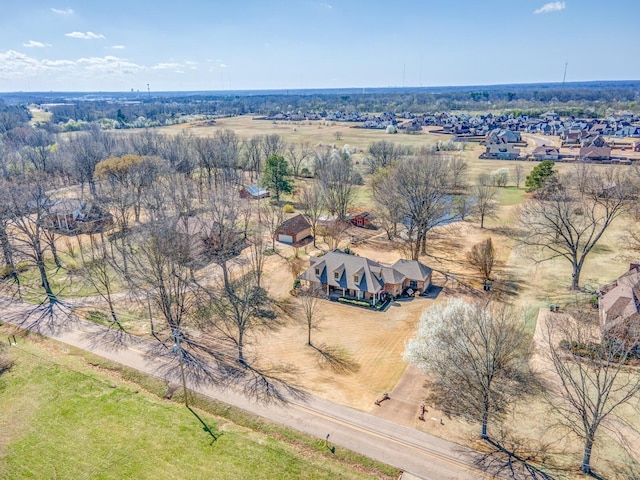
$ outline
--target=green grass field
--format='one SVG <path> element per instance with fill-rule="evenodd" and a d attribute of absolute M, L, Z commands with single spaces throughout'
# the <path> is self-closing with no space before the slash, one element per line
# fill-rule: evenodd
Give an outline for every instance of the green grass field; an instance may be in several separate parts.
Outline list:
<path fill-rule="evenodd" d="M 354 464 L 352 456 L 326 453 L 323 441 L 273 426 L 275 434 L 265 433 L 264 422 L 248 419 L 249 415 L 234 413 L 246 425 L 264 425 L 261 429 L 251 429 L 204 411 L 198 412 L 204 421 L 223 434 L 214 442 L 190 412 L 180 403 L 162 400 L 136 383 L 123 379 L 121 374 L 87 365 L 84 357 L 53 342 L 28 340 L 19 339 L 18 347 L 4 348 L 15 361 L 15 367 L 0 378 L 0 479 L 44 478 L 71 479 L 161 479 L 165 478 L 268 479 L 334 479 L 395 478 L 396 471 L 388 466 L 386 474 L 368 465 Z M 2 331 L 3 342 L 7 332 Z"/>
<path fill-rule="evenodd" d="M 514 186 L 508 186 L 510 187 L 501 188 L 499 189 L 500 197 L 500 205 L 505 206 L 510 206 L 517 205 L 521 204 L 524 200 L 525 194 L 525 190 L 522 188 L 518 189 Z"/>

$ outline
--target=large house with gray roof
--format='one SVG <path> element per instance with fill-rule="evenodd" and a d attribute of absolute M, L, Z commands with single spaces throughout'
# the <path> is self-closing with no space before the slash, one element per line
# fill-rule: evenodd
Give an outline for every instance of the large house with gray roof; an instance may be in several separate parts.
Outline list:
<path fill-rule="evenodd" d="M 630 342 L 635 343 L 636 350 L 640 352 L 640 263 L 634 262 L 626 273 L 611 283 L 600 287 L 599 312 L 601 330 L 606 337 L 625 343 Z"/>
<path fill-rule="evenodd" d="M 401 259 L 391 265 L 383 264 L 367 258 L 345 253 L 340 250 L 336 249 L 320 257 L 311 257 L 309 267 L 299 278 L 302 282 L 306 282 L 310 285 L 321 286 L 328 296 L 334 295 L 371 301 L 372 305 L 388 295 L 396 297 L 404 293 L 411 295 L 425 293 L 431 284 L 432 270 L 418 261 Z"/>

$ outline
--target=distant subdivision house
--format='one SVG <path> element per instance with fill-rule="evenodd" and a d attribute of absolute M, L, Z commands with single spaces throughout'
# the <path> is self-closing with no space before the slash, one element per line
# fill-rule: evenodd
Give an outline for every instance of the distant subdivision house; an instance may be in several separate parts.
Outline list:
<path fill-rule="evenodd" d="M 481 158 L 513 160 L 519 158 L 520 149 L 516 148 L 513 144 L 506 143 L 500 142 L 502 143 L 492 143 L 486 144 L 486 150 Z"/>
<path fill-rule="evenodd" d="M 302 213 L 290 218 L 283 222 L 276 232 L 276 240 L 283 243 L 295 245 L 302 243 L 305 240 L 309 238 L 313 238 L 311 225 L 307 218 Z"/>
<path fill-rule="evenodd" d="M 240 191 L 240 198 L 256 199 L 260 199 L 270 197 L 270 192 L 256 184 L 252 184 L 254 185 L 244 186 Z"/>
<path fill-rule="evenodd" d="M 538 147 L 534 150 L 533 155 L 534 160 L 538 161 L 549 160 L 557 161 L 559 158 L 559 150 L 557 147 L 549 146 L 543 146 Z"/>
<path fill-rule="evenodd" d="M 492 143 L 518 143 L 522 141 L 521 134 L 520 132 L 514 131 L 507 129 L 495 129 L 487 135 L 487 144 Z"/>
<path fill-rule="evenodd" d="M 109 227 L 113 224 L 113 218 L 111 214 L 103 210 L 94 204 L 85 202 L 78 199 L 63 198 L 53 200 L 47 211 L 47 222 L 49 227 L 62 232 L 71 233 L 93 233 Z"/>
<path fill-rule="evenodd" d="M 630 264 L 629 270 L 613 282 L 600 287 L 599 312 L 601 331 L 605 337 L 631 346 L 636 345 L 635 350 L 640 354 L 640 263 L 636 262 Z"/>
<path fill-rule="evenodd" d="M 590 146 L 588 147 L 581 147 L 579 153 L 579 160 L 586 162 L 601 162 L 606 163 L 611 161 L 611 147 L 602 147 Z"/>
<path fill-rule="evenodd" d="M 311 286 L 320 286 L 328 296 L 335 295 L 349 298 L 369 300 L 372 305 L 389 295 L 396 297 L 404 293 L 412 295 L 425 293 L 431 284 L 432 270 L 418 261 L 412 260 L 399 260 L 392 265 L 382 264 L 364 257 L 348 254 L 336 249 L 321 257 L 310 257 L 310 267 L 298 278 Z"/>

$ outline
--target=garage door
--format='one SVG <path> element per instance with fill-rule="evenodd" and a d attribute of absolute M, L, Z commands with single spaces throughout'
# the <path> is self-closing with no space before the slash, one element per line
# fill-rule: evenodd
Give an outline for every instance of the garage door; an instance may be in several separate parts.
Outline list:
<path fill-rule="evenodd" d="M 293 236 L 280 234 L 278 237 L 278 240 L 283 243 L 292 244 L 293 242 L 293 238 L 291 237 Z"/>

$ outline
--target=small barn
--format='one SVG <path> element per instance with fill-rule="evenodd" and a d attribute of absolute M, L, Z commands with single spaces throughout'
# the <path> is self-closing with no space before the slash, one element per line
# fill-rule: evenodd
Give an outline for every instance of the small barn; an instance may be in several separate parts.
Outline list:
<path fill-rule="evenodd" d="M 376 218 L 374 214 L 365 211 L 357 214 L 353 216 L 350 220 L 351 224 L 357 227 L 371 229 L 375 229 L 377 228 L 374 222 Z"/>
<path fill-rule="evenodd" d="M 252 184 L 254 185 L 244 186 L 240 191 L 240 197 L 247 199 L 260 199 L 270 197 L 270 192 L 256 184 Z"/>

